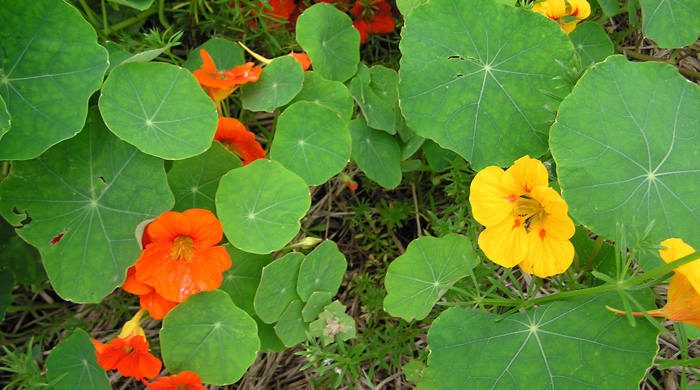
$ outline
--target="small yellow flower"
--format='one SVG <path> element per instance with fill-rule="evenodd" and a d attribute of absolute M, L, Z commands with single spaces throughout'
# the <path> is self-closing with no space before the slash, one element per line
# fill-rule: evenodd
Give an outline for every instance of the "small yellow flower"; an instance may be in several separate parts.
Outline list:
<path fill-rule="evenodd" d="M 574 256 L 574 248 L 569 240 L 576 230 L 573 222 L 568 216 L 568 206 L 556 191 L 548 187 L 548 174 L 543 164 L 538 160 L 525 156 L 515 162 L 513 166 L 505 171 L 498 167 L 487 167 L 476 175 L 470 187 L 470 201 L 474 218 L 487 228 L 479 235 L 478 244 L 490 260 L 504 267 L 510 268 L 518 264 L 523 271 L 542 277 L 563 273 L 572 263 Z"/>
<path fill-rule="evenodd" d="M 546 0 L 534 4 L 532 10 L 542 14 L 553 20 L 558 21 L 563 31 L 568 34 L 572 32 L 580 21 L 585 19 L 590 15 L 591 11 L 590 4 L 585 0 L 567 0 L 568 4 L 563 0 Z"/>

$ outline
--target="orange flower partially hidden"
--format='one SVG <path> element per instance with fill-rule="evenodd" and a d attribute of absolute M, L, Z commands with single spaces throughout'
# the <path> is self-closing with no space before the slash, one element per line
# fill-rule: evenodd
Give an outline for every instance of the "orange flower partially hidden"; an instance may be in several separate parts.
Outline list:
<path fill-rule="evenodd" d="M 200 69 L 194 71 L 193 74 L 202 87 L 207 89 L 207 93 L 215 103 L 220 113 L 221 111 L 220 102 L 225 99 L 239 87 L 244 84 L 257 81 L 263 69 L 258 66 L 254 66 L 254 63 L 249 62 L 241 66 L 237 66 L 230 70 L 218 71 L 210 55 L 204 49 L 200 49 L 200 53 L 203 63 Z"/>
<path fill-rule="evenodd" d="M 304 71 L 307 71 L 311 65 L 311 62 L 309 56 L 305 53 L 299 53 L 291 52 L 287 55 L 289 55 L 293 57 L 301 64 Z"/>
<path fill-rule="evenodd" d="M 572 32 L 580 21 L 587 18 L 591 12 L 590 4 L 585 0 L 568 0 L 568 4 L 563 0 L 545 0 L 534 4 L 532 9 L 533 11 L 544 15 L 551 19 L 559 22 L 562 29 L 568 34 Z"/>
<path fill-rule="evenodd" d="M 365 42 L 369 34 L 387 34 L 393 32 L 395 28 L 395 24 L 393 18 L 390 5 L 385 0 L 358 0 L 351 10 L 357 19 L 353 22 L 353 26 L 360 32 L 361 44 Z"/>
<path fill-rule="evenodd" d="M 697 288 L 693 282 L 696 277 L 696 273 L 700 271 L 700 264 L 696 261 L 684 265 L 675 269 L 669 285 L 669 289 L 667 295 L 667 302 L 665 306 L 657 310 L 648 311 L 647 314 L 653 317 L 664 317 L 670 320 L 682 322 L 690 324 L 700 328 L 700 295 Z M 672 238 L 662 242 L 661 245 L 669 248 L 658 252 L 666 263 L 670 263 L 696 251 L 680 239 Z M 619 314 L 625 314 L 625 312 L 608 307 L 608 309 Z M 633 316 L 643 316 L 642 312 L 633 312 Z"/>
<path fill-rule="evenodd" d="M 568 216 L 568 206 L 556 191 L 548 187 L 548 173 L 543 164 L 538 160 L 526 156 L 516 161 L 506 172 L 495 166 L 485 168 L 476 175 L 470 187 L 470 201 L 474 218 L 487 228 L 479 235 L 478 244 L 491 261 L 508 268 L 518 265 L 525 272 L 541 277 L 546 277 L 565 272 L 574 260 L 574 248 L 569 240 L 576 230 L 573 222 Z"/>
<path fill-rule="evenodd" d="M 157 378 L 154 383 L 143 382 L 149 389 L 166 390 L 206 390 L 206 388 L 201 385 L 201 378 L 195 373 L 187 371 L 184 371 L 179 374 L 166 377 Z"/>
<path fill-rule="evenodd" d="M 168 301 L 183 302 L 188 296 L 201 291 L 208 291 L 218 288 L 223 280 L 222 273 L 231 266 L 231 259 L 223 246 L 216 246 L 223 237 L 223 226 L 210 211 L 201 209 L 191 209 L 183 213 L 167 212 L 155 219 L 147 228 L 152 243 L 148 244 L 135 264 L 137 281 L 152 286 L 158 294 Z"/>
<path fill-rule="evenodd" d="M 153 287 L 143 283 L 139 282 L 135 275 L 136 273 L 135 267 L 130 267 L 127 272 L 127 278 L 122 288 L 126 291 L 139 296 L 141 308 L 149 312 L 149 315 L 154 319 L 163 319 L 168 312 L 179 303 L 167 300 L 157 293 Z"/>
<path fill-rule="evenodd" d="M 254 133 L 247 131 L 244 125 L 237 120 L 232 118 L 220 117 L 215 135 L 214 140 L 223 144 L 226 148 L 237 156 L 242 160 L 244 166 L 258 159 L 265 158 L 265 151 L 255 139 Z"/>
<path fill-rule="evenodd" d="M 162 365 L 161 361 L 148 352 L 149 345 L 144 336 L 133 332 L 126 337 L 116 337 L 107 344 L 104 344 L 94 339 L 92 341 L 95 347 L 98 360 L 97 363 L 106 370 L 118 370 L 124 377 L 133 377 L 140 381 L 143 377 L 151 379 L 156 377 L 160 372 Z"/>

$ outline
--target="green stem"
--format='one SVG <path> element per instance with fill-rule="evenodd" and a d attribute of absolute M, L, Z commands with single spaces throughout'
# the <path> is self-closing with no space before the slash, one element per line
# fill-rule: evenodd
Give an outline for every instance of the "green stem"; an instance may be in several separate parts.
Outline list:
<path fill-rule="evenodd" d="M 166 30 L 170 28 L 170 26 L 165 17 L 164 12 L 164 0 L 160 0 L 159 2 L 158 13 L 160 22 L 166 29 Z"/>
<path fill-rule="evenodd" d="M 63 302 L 57 302 L 59 303 L 45 304 L 25 305 L 9 306 L 6 311 L 9 312 L 14 312 L 27 311 L 47 309 L 56 308 L 61 308 L 65 306 Z"/>
<path fill-rule="evenodd" d="M 595 241 L 594 247 L 586 262 L 584 266 L 577 274 L 582 275 L 587 271 L 592 268 L 593 263 L 597 256 L 604 241 L 603 236 L 598 236 Z"/>
<path fill-rule="evenodd" d="M 638 53 L 634 51 L 624 49 L 619 46 L 615 46 L 615 52 L 619 54 L 623 54 L 628 57 L 635 59 L 644 61 L 661 62 L 666 63 L 676 68 L 679 72 L 685 76 L 700 80 L 700 72 L 694 71 L 680 67 L 671 62 L 642 54 Z"/>
<path fill-rule="evenodd" d="M 102 38 L 106 40 L 108 38 L 100 28 L 100 23 L 97 21 L 95 13 L 91 9 L 84 0 L 78 0 L 83 8 L 88 21 L 93 27 L 98 35 Z"/>
<path fill-rule="evenodd" d="M 118 31 L 131 25 L 158 12 L 158 10 L 154 8 L 151 8 L 140 13 L 133 17 L 124 20 L 111 26 L 110 29 L 113 32 Z"/>
<path fill-rule="evenodd" d="M 105 35 L 109 35 L 110 32 L 107 17 L 106 9 L 105 0 L 102 0 L 101 3 L 102 12 L 103 24 L 103 30 Z"/>

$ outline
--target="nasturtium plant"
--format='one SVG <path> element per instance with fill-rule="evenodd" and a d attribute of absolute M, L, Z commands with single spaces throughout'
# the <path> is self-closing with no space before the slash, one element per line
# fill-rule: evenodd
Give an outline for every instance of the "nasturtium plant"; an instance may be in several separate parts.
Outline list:
<path fill-rule="evenodd" d="M 682 78 L 672 66 L 658 63 L 631 63 L 621 56 L 614 56 L 588 70 L 567 98 L 563 101 L 551 132 L 551 147 L 564 199 L 568 204 L 571 215 L 591 230 L 607 238 L 614 238 L 616 222 L 627 223 L 634 221 L 643 227 L 655 220 L 654 227 L 657 237 L 682 237 L 691 246 L 700 248 L 700 198 L 696 195 L 700 187 L 700 160 L 687 157 L 700 154 L 700 144 L 688 141 L 700 137 L 700 88 Z"/>
<path fill-rule="evenodd" d="M 189 209 L 198 208 L 216 212 L 215 197 L 220 178 L 229 171 L 242 166 L 240 159 L 224 147 L 221 143 L 214 141 L 209 149 L 204 153 L 187 159 L 175 161 L 167 174 L 169 186 L 175 197 L 175 205 L 172 211 L 183 212 Z"/>
<path fill-rule="evenodd" d="M 304 303 L 298 299 L 291 302 L 283 313 L 274 327 L 276 334 L 286 347 L 292 347 L 307 339 L 306 338 L 307 325 L 304 322 L 302 315 L 302 310 L 304 307 Z"/>
<path fill-rule="evenodd" d="M 412 241 L 406 249 L 406 253 L 400 256 L 390 264 L 385 281 L 387 295 L 384 300 L 384 309 L 393 316 L 400 317 L 408 321 L 425 318 L 439 298 L 446 292 L 448 287 L 463 277 L 469 275 L 469 270 L 478 264 L 479 260 L 475 253 L 470 240 L 465 236 L 450 234 L 440 238 L 432 237 L 423 237 Z"/>
<path fill-rule="evenodd" d="M 142 152 L 166 159 L 182 159 L 198 155 L 210 147 L 217 125 L 218 117 L 212 100 L 206 95 L 193 75 L 187 70 L 163 63 L 131 63 L 117 66 L 105 81 L 99 103 L 100 110 L 105 122 L 111 131 L 125 141 L 139 148 Z"/>
<path fill-rule="evenodd" d="M 155 217 L 171 208 L 174 201 L 167 184 L 162 160 L 147 155 L 113 135 L 103 123 L 96 108 L 92 108 L 84 129 L 78 135 L 51 148 L 38 159 L 13 163 L 10 174 L 0 185 L 0 214 L 17 228 L 17 234 L 40 250 L 47 273 L 56 292 L 65 299 L 77 302 L 99 302 L 116 287 L 124 282 L 127 268 L 138 259 L 140 251 L 134 233 L 135 227 L 143 220 Z M 32 222 L 21 225 L 28 216 Z"/>
<path fill-rule="evenodd" d="M 286 347 L 276 334 L 274 327 L 275 324 L 269 324 L 262 322 L 259 317 L 255 316 L 254 318 L 258 327 L 258 336 L 260 339 L 261 346 L 260 348 L 260 352 L 278 352 L 282 351 L 286 349 Z"/>
<path fill-rule="evenodd" d="M 112 389 L 104 369 L 98 365 L 94 346 L 90 339 L 90 335 L 81 329 L 77 329 L 53 349 L 46 360 L 46 375 L 49 382 L 60 379 L 51 389 L 57 390 L 70 390 L 83 389 L 108 390 Z"/>
<path fill-rule="evenodd" d="M 243 53 L 243 49 L 235 42 L 221 38 L 211 38 L 203 44 L 198 47 L 191 52 L 187 60 L 182 67 L 193 72 L 198 69 L 203 65 L 200 50 L 204 49 L 209 54 L 217 68 L 217 71 L 221 72 L 232 69 L 236 66 L 241 66 L 246 62 Z"/>
<path fill-rule="evenodd" d="M 458 155 L 451 150 L 443 149 L 437 143 L 427 138 L 422 145 L 422 149 L 429 165 L 434 171 L 439 172 L 446 170 Z"/>
<path fill-rule="evenodd" d="M 260 281 L 263 268 L 274 260 L 272 255 L 268 254 L 262 255 L 245 252 L 238 249 L 227 243 L 225 247 L 231 259 L 232 266 L 223 273 L 223 279 L 220 289 L 226 292 L 237 306 L 245 311 L 251 316 L 255 315 L 255 310 L 253 304 L 255 295 Z"/>
<path fill-rule="evenodd" d="M 479 310 L 459 308 L 448 309 L 434 321 L 427 335 L 431 351 L 427 365 L 440 390 L 461 390 L 467 388 L 501 388 L 505 389 L 560 388 L 620 389 L 636 388 L 656 354 L 658 330 L 646 321 L 638 321 L 635 328 L 631 328 L 626 318 L 607 311 L 605 305 L 620 305 L 619 294 L 613 292 L 563 300 L 509 316 L 496 322 L 498 316 Z M 649 292 L 638 298 L 644 305 L 651 306 L 654 302 Z"/>
<path fill-rule="evenodd" d="M 326 79 L 343 82 L 349 79 L 355 74 L 359 60 L 359 50 L 360 34 L 353 26 L 350 17 L 330 4 L 319 3 L 307 8 L 297 20 L 296 33 L 296 40 L 309 57 L 314 66 L 314 71 Z"/>
<path fill-rule="evenodd" d="M 285 105 L 301 91 L 304 78 L 303 70 L 300 64 L 292 56 L 283 56 L 272 60 L 263 70 L 257 82 L 244 84 L 241 88 L 242 97 L 241 102 L 244 108 L 253 111 L 264 111 L 271 112 L 276 108 Z"/>
<path fill-rule="evenodd" d="M 664 48 L 675 47 L 681 47 L 693 44 L 697 39 L 700 32 L 700 9 L 696 1 L 692 0 L 641 0 L 643 7 L 643 24 L 644 34 L 655 41 L 659 46 Z"/>
<path fill-rule="evenodd" d="M 587 66 L 597 62 L 601 62 L 606 58 L 614 53 L 614 46 L 605 32 L 602 26 L 592 21 L 587 21 L 577 25 L 576 29 L 568 35 L 576 51 L 579 55 L 581 59 L 581 66 Z"/>
<path fill-rule="evenodd" d="M 300 227 L 299 221 L 310 207 L 310 196 L 308 188 L 303 179 L 282 166 L 279 162 L 259 159 L 242 168 L 232 170 L 221 178 L 216 197 L 217 212 L 227 238 L 236 247 L 248 252 L 263 254 L 280 249 L 296 235 Z"/>
<path fill-rule="evenodd" d="M 306 304 L 302 310 L 302 315 L 304 322 L 310 322 L 317 318 L 319 314 L 320 314 L 324 311 L 325 307 L 331 303 L 333 294 L 325 291 L 318 291 L 312 293 L 307 300 Z"/>
<path fill-rule="evenodd" d="M 367 177 L 386 188 L 394 188 L 400 183 L 402 176 L 400 165 L 401 159 L 401 154 L 399 146 L 396 140 L 390 135 L 385 132 L 368 127 L 364 119 L 360 118 L 354 120 L 349 123 L 349 127 L 352 138 L 352 154 L 353 158 L 359 167 L 366 173 Z"/>
<path fill-rule="evenodd" d="M 97 43 L 95 31 L 74 7 L 61 0 L 27 2 L 4 1 L 0 6 L 0 46 L 2 50 L 0 66 L 0 94 L 11 117 L 11 128 L 0 138 L 0 160 L 24 160 L 36 158 L 54 144 L 72 137 L 82 129 L 87 115 L 88 99 L 101 86 L 104 73 L 108 66 L 107 51 Z"/>
<path fill-rule="evenodd" d="M 288 254 L 264 267 L 254 301 L 255 312 L 262 321 L 266 323 L 272 323 L 278 320 L 290 304 L 295 300 L 300 299 L 296 290 L 297 284 L 297 280 L 301 263 L 304 259 L 304 255 L 300 253 L 294 252 Z"/>
<path fill-rule="evenodd" d="M 225 292 L 218 290 L 196 293 L 170 311 L 163 320 L 163 325 L 160 335 L 160 340 L 164 364 L 170 373 L 189 371 L 197 373 L 206 384 L 224 385 L 236 382 L 254 362 L 260 346 L 260 341 L 257 336 L 257 326 L 254 320 L 244 311 L 236 306 Z"/>
<path fill-rule="evenodd" d="M 347 88 L 341 82 L 326 80 L 316 72 L 310 71 L 304 72 L 304 78 L 302 90 L 293 98 L 290 104 L 300 101 L 305 101 L 326 106 L 339 114 L 346 122 L 351 120 L 354 109 L 354 102 Z"/>
<path fill-rule="evenodd" d="M 380 98 L 370 86 L 370 82 L 364 81 L 362 77 L 357 76 L 352 79 L 350 89 L 352 95 L 362 112 L 368 126 L 377 129 L 385 131 L 390 134 L 394 134 L 396 130 L 394 127 L 394 106 L 386 102 L 385 98 Z"/>
<path fill-rule="evenodd" d="M 402 31 L 399 94 L 400 105 L 408 126 L 421 136 L 432 139 L 444 148 L 453 150 L 472 163 L 474 169 L 478 170 L 490 165 L 506 166 L 524 155 L 538 156 L 546 152 L 550 112 L 545 109 L 545 105 L 556 109 L 558 102 L 539 91 L 557 92 L 560 81 L 552 79 L 563 74 L 555 59 L 568 63 L 574 56 L 573 46 L 559 25 L 537 13 L 503 5 L 492 1 L 470 0 L 432 0 L 408 14 Z"/>
<path fill-rule="evenodd" d="M 310 253 L 306 257 L 301 263 L 297 285 L 297 292 L 303 301 L 307 302 L 313 293 L 318 292 L 328 292 L 332 296 L 336 294 L 341 283 L 347 267 L 347 263 L 344 255 L 340 252 L 336 243 L 332 241 L 328 240 L 319 245 Z"/>
<path fill-rule="evenodd" d="M 350 157 L 352 141 L 346 122 L 334 111 L 324 105 L 302 101 L 289 106 L 279 117 L 273 143 L 270 153 L 270 157 L 301 177 L 309 186 L 322 184 L 339 173 L 347 163 Z"/>

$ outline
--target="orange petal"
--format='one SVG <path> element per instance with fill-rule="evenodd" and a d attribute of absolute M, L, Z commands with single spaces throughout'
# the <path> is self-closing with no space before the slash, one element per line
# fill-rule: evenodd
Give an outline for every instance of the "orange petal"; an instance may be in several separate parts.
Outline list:
<path fill-rule="evenodd" d="M 305 53 L 300 53 L 290 52 L 289 55 L 295 58 L 297 62 L 301 64 L 302 68 L 304 71 L 308 70 L 311 65 L 311 62 L 308 55 Z"/>
<path fill-rule="evenodd" d="M 136 277 L 136 270 L 134 266 L 133 266 L 128 269 L 127 273 L 127 277 L 122 287 L 125 291 L 137 295 L 142 295 L 147 294 L 153 291 L 153 287 L 146 284 L 140 282 Z"/>
<path fill-rule="evenodd" d="M 221 89 L 225 89 L 233 87 L 236 83 L 234 79 L 228 79 L 228 78 L 224 80 L 213 77 L 205 72 L 201 70 L 194 70 L 193 74 L 201 86 L 209 88 Z"/>
<path fill-rule="evenodd" d="M 223 228 L 220 222 L 211 211 L 203 209 L 191 209 L 182 213 L 182 216 L 189 221 L 190 230 L 188 235 L 193 239 L 195 249 L 200 250 L 206 249 L 218 244 L 223 239 Z"/>
<path fill-rule="evenodd" d="M 667 296 L 668 301 L 666 305 L 660 310 L 667 318 L 675 321 L 679 321 L 691 324 L 700 328 L 700 296 L 688 279 L 682 274 L 676 273 L 671 279 Z"/>
<path fill-rule="evenodd" d="M 225 248 L 221 246 L 216 246 L 203 251 L 198 251 L 193 259 L 191 272 L 192 278 L 196 283 L 196 288 L 200 291 L 210 291 L 219 287 L 223 279 L 222 274 L 224 271 L 231 267 L 232 263 L 228 254 Z"/>
<path fill-rule="evenodd" d="M 523 261 L 527 253 L 527 233 L 521 222 L 518 218 L 508 218 L 501 223 L 492 227 L 488 227 L 479 235 L 478 244 L 488 258 L 493 262 L 507 268 L 511 268 Z"/>
<path fill-rule="evenodd" d="M 169 301 L 164 298 L 153 289 L 150 293 L 146 294 L 140 296 L 140 307 L 148 311 L 150 316 L 154 319 L 163 319 L 168 312 L 178 304 L 178 302 Z"/>
<path fill-rule="evenodd" d="M 189 220 L 180 213 L 170 211 L 162 214 L 153 221 L 149 226 L 148 230 L 153 244 L 172 244 L 175 238 L 181 235 L 185 235 L 190 236 L 192 231 Z"/>
<path fill-rule="evenodd" d="M 201 67 L 202 71 L 203 70 L 211 75 L 221 75 L 217 70 L 212 58 L 211 57 L 206 50 L 202 49 L 200 49 L 200 55 L 203 61 L 203 65 Z"/>

